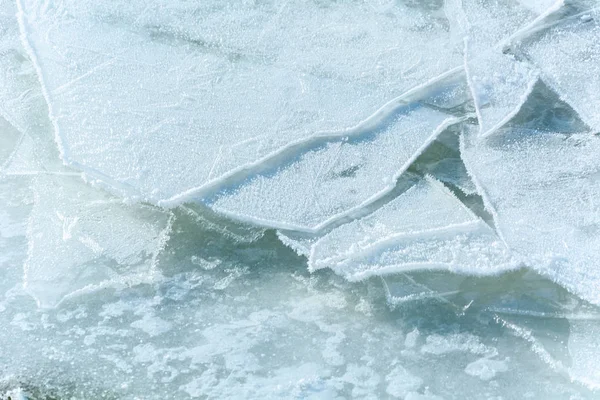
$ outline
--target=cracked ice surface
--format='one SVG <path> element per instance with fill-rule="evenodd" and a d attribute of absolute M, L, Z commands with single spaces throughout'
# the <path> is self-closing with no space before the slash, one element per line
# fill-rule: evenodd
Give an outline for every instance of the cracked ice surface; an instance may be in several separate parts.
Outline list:
<path fill-rule="evenodd" d="M 62 1 L 55 3 L 28 0 L 19 1 L 22 36 L 41 79 L 62 155 L 66 163 L 80 168 L 124 194 L 154 201 L 176 199 L 187 192 L 204 189 L 236 172 L 241 172 L 282 149 L 326 133 L 343 136 L 345 129 L 360 123 L 393 97 L 460 64 L 458 53 L 454 51 L 442 17 L 407 10 L 407 6 L 380 6 L 339 3 L 304 5 L 296 2 L 257 5 L 241 2 L 219 5 L 197 5 L 157 1 L 142 3 L 130 2 L 117 9 L 96 2 Z M 105 95 L 118 92 L 119 97 Z M 406 62 L 393 62 L 400 57 Z"/>
<path fill-rule="evenodd" d="M 441 399 L 502 398 L 595 399 L 600 389 L 599 162 L 598 0 L 258 1 L 132 1 L 123 3 L 82 1 L 0 0 L 0 355 L 0 399 L 175 399 L 188 398 Z"/>

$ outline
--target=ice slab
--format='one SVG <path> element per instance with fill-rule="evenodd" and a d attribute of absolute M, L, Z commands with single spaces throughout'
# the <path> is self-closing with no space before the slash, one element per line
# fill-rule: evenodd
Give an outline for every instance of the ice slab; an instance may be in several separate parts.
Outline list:
<path fill-rule="evenodd" d="M 481 136 L 487 136 L 492 134 L 509 121 L 516 115 L 531 93 L 538 78 L 538 72 L 527 63 L 516 60 L 512 55 L 503 54 L 500 49 L 495 48 L 471 57 L 472 47 L 469 39 L 465 43 L 466 62 L 465 66 L 478 117 Z"/>
<path fill-rule="evenodd" d="M 484 3 L 473 0 L 454 0 L 446 2 L 446 11 L 455 35 L 464 36 L 464 63 L 468 81 L 474 101 L 480 128 L 480 135 L 485 136 L 493 133 L 511 119 L 518 111 L 530 93 L 538 78 L 538 72 L 528 64 L 517 60 L 512 54 L 503 54 L 503 42 L 522 27 L 535 20 L 536 14 L 512 0 Z"/>
<path fill-rule="evenodd" d="M 442 184 L 430 177 L 419 181 L 399 196 L 369 215 L 340 226 L 323 236 L 312 246 L 308 265 L 312 270 L 328 267 L 350 280 L 360 280 L 371 276 L 411 271 L 440 269 L 476 275 L 492 274 L 517 267 L 518 262 L 512 258 L 508 250 L 490 227 L 466 207 Z"/>
<path fill-rule="evenodd" d="M 600 254 L 597 250 L 600 246 L 600 207 L 597 201 L 600 196 L 600 163 L 598 157 L 600 149 L 600 137 L 587 133 L 568 135 L 564 134 L 515 129 L 505 131 L 494 140 L 477 140 L 471 131 L 463 137 L 462 152 L 465 163 L 485 202 L 487 208 L 494 217 L 496 227 L 507 245 L 528 260 L 529 265 L 592 303 L 600 304 L 600 267 Z"/>
<path fill-rule="evenodd" d="M 446 128 L 460 120 L 440 111 L 416 104 L 408 104 L 387 129 L 364 136 L 330 143 L 304 154 L 297 160 L 271 171 L 253 177 L 237 187 L 225 190 L 212 199 L 205 200 L 212 209 L 237 219 L 277 228 L 309 232 L 315 232 L 334 221 L 360 210 L 391 191 L 395 186 L 398 178 L 427 146 Z"/>
<path fill-rule="evenodd" d="M 19 0 L 19 17 L 23 39 L 40 77 L 64 160 L 122 193 L 155 202 L 183 201 L 179 195 L 194 193 L 264 161 L 286 146 L 292 146 L 319 133 L 344 130 L 366 119 L 390 99 L 460 64 L 460 55 L 452 45 L 444 22 L 438 15 L 401 4 L 384 7 L 355 3 L 307 4 L 293 0 L 282 5 L 237 2 L 224 6 L 155 0 L 143 4 L 132 2 L 115 6 L 89 1 L 66 0 L 50 3 L 34 0 Z"/>
<path fill-rule="evenodd" d="M 588 2 L 597 8 L 587 10 L 583 8 L 574 16 L 560 20 L 522 44 L 517 50 L 528 60 L 540 69 L 545 82 L 560 95 L 561 99 L 567 102 L 579 115 L 583 121 L 595 130 L 600 130 L 600 116 L 597 110 L 600 106 L 600 11 L 596 2 Z"/>
<path fill-rule="evenodd" d="M 29 242 L 28 256 L 24 266 L 23 286 L 37 300 L 39 307 L 54 307 L 66 298 L 75 294 L 106 287 L 129 285 L 150 281 L 158 276 L 154 265 L 156 257 L 166 241 L 170 226 L 169 214 L 151 207 L 142 205 L 129 206 L 87 185 L 78 177 L 39 175 L 33 179 L 34 205 L 29 218 L 27 235 Z"/>

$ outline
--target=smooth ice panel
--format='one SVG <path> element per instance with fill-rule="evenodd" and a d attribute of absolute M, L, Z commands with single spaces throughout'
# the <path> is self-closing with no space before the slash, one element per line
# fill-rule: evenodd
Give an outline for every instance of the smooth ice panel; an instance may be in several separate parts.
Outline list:
<path fill-rule="evenodd" d="M 196 4 L 158 0 L 117 4 L 69 0 L 54 2 L 19 0 L 21 32 L 41 79 L 64 160 L 123 194 L 156 202 L 177 203 L 263 161 L 281 149 L 325 131 L 339 131 L 359 123 L 392 98 L 460 64 L 460 55 L 455 51 L 443 20 L 401 4 L 387 8 L 359 3 L 306 4 L 293 1 L 282 5 L 239 2 L 224 4 Z"/>
<path fill-rule="evenodd" d="M 78 178 L 41 175 L 34 178 L 33 185 L 35 199 L 28 226 L 29 249 L 24 268 L 24 288 L 34 296 L 41 307 L 52 307 L 68 296 L 74 293 L 112 286 L 128 285 L 151 280 L 155 277 L 154 260 L 166 240 L 170 224 L 169 214 L 144 205 L 128 206 L 96 189 L 90 188 Z"/>
<path fill-rule="evenodd" d="M 514 129 L 505 131 L 494 140 L 477 140 L 472 132 L 464 137 L 462 152 L 467 168 L 483 197 L 487 208 L 494 217 L 497 229 L 508 246 L 522 255 L 530 265 L 584 298 L 594 303 L 600 303 L 600 251 L 600 206 L 598 202 L 600 195 L 600 137 L 587 133 L 570 135 Z"/>

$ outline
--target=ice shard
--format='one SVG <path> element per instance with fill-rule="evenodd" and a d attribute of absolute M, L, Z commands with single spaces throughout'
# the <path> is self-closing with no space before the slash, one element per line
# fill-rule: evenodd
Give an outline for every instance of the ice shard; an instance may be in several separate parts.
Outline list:
<path fill-rule="evenodd" d="M 238 219 L 276 228 L 309 232 L 315 232 L 332 222 L 362 209 L 388 193 L 394 188 L 399 177 L 425 148 L 445 129 L 461 120 L 442 112 L 416 104 L 408 104 L 404 112 L 399 115 L 389 128 L 360 137 L 333 142 L 306 153 L 292 163 L 253 177 L 237 187 L 225 190 L 212 199 L 206 200 L 208 205 L 216 211 Z"/>
<path fill-rule="evenodd" d="M 514 268 L 519 265 L 499 238 L 490 227 L 454 197 L 452 193 L 434 178 L 429 177 L 416 182 L 402 194 L 368 216 L 337 227 L 314 243 L 311 249 L 309 265 L 312 270 L 327 267 L 351 280 L 360 280 L 371 276 L 422 270 L 440 269 L 476 275 L 491 274 Z"/>

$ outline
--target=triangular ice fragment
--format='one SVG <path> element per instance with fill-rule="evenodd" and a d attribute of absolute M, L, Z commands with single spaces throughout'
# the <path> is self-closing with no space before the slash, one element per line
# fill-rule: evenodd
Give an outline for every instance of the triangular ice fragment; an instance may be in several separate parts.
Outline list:
<path fill-rule="evenodd" d="M 600 73 L 600 8 L 588 10 L 582 9 L 580 13 L 556 23 L 519 47 L 518 51 L 541 70 L 543 80 L 565 101 L 574 109 L 588 126 L 595 130 L 600 130 Z"/>
<path fill-rule="evenodd" d="M 322 237 L 312 246 L 309 262 L 311 270 L 328 267 L 350 280 L 360 280 L 371 276 L 427 269 L 440 269 L 475 275 L 497 273 L 517 266 L 507 249 L 491 228 L 466 207 L 441 183 L 429 177 L 420 180 L 402 194 L 371 214 L 336 228 Z"/>
<path fill-rule="evenodd" d="M 533 89 L 538 79 L 538 72 L 527 63 L 518 61 L 512 55 L 504 54 L 498 49 L 492 49 L 476 55 L 471 55 L 472 49 L 468 39 L 465 44 L 467 78 L 471 89 L 479 122 L 479 136 L 488 136 L 495 132 L 517 114 Z"/>

